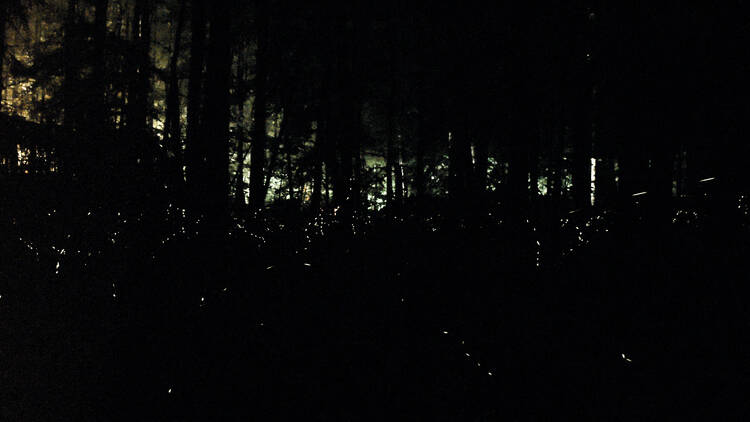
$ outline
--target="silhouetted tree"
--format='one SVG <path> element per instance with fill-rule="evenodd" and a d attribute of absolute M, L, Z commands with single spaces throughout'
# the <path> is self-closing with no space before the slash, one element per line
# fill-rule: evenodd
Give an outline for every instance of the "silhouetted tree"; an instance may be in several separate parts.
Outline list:
<path fill-rule="evenodd" d="M 267 84 L 269 13 L 267 0 L 257 0 L 256 5 L 257 44 L 256 57 L 255 88 L 254 117 L 251 153 L 250 186 L 250 207 L 252 212 L 257 212 L 262 210 L 265 204 L 263 178 L 266 165 L 266 141 L 267 91 L 266 82 Z"/>
<path fill-rule="evenodd" d="M 203 74 L 206 42 L 206 18 L 207 10 L 205 0 L 193 0 L 191 4 L 191 32 L 190 65 L 188 85 L 186 146 L 185 151 L 186 178 L 190 194 L 190 200 L 193 207 L 192 212 L 198 216 L 202 212 L 195 207 L 204 192 L 203 183 L 205 176 L 204 164 L 205 148 L 203 142 L 202 119 L 202 112 L 204 80 Z"/>
<path fill-rule="evenodd" d="M 165 138 L 172 152 L 173 151 L 178 174 L 182 174 L 182 150 L 180 116 L 180 92 L 179 85 L 180 79 L 178 64 L 181 53 L 181 44 L 187 6 L 187 2 L 181 2 L 179 9 L 169 65 L 169 79 L 167 85 L 167 92 L 165 118 Z"/>
<path fill-rule="evenodd" d="M 150 78 L 152 74 L 152 65 L 150 55 L 152 24 L 151 20 L 153 5 L 152 0 L 135 0 L 132 28 L 132 58 L 130 62 L 130 85 L 128 89 L 128 103 L 126 120 L 128 128 L 135 133 L 144 135 L 148 132 L 149 112 L 152 108 L 150 104 L 151 90 Z"/>

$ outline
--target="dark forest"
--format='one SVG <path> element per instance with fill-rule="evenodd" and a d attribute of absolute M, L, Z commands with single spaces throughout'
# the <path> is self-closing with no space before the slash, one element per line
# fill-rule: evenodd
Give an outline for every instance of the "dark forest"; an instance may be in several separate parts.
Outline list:
<path fill-rule="evenodd" d="M 0 0 L 0 421 L 79 420 L 313 420 L 317 421 L 402 420 L 489 421 L 586 420 L 742 420 L 750 418 L 750 313 L 747 265 L 750 255 L 750 23 L 750 5 L 740 0 L 694 6 L 679 2 L 528 1 L 422 3 L 406 1 L 290 2 L 278 0 Z"/>

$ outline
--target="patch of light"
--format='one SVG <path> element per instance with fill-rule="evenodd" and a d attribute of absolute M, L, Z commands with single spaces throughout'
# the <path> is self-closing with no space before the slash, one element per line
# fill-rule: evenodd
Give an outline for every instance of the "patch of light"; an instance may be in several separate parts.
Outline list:
<path fill-rule="evenodd" d="M 539 194 L 543 196 L 547 195 L 548 191 L 548 179 L 546 176 L 542 176 L 537 179 L 537 190 Z"/>
<path fill-rule="evenodd" d="M 572 178 L 572 174 L 566 172 L 563 178 L 562 183 L 562 188 L 564 191 L 568 191 L 572 188 L 573 182 Z"/>

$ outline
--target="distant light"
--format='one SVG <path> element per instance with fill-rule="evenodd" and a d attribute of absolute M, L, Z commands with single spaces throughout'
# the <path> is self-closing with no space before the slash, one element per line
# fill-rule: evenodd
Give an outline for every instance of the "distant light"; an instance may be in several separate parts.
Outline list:
<path fill-rule="evenodd" d="M 465 354 L 466 357 L 470 357 L 470 355 L 467 351 Z"/>
<path fill-rule="evenodd" d="M 707 178 L 699 180 L 700 183 L 704 182 L 711 181 L 717 179 L 714 177 L 711 177 Z"/>
<path fill-rule="evenodd" d="M 448 331 L 443 331 L 443 334 L 447 335 L 448 333 Z"/>
<path fill-rule="evenodd" d="M 172 388 L 169 388 L 168 390 L 168 394 L 171 394 L 172 392 Z"/>
<path fill-rule="evenodd" d="M 493 373 L 490 371 L 488 371 L 488 375 L 491 376 L 493 376 Z"/>
<path fill-rule="evenodd" d="M 632 195 L 633 197 L 642 196 L 640 195 L 644 195 L 648 192 L 643 191 L 645 192 L 639 192 Z"/>
<path fill-rule="evenodd" d="M 309 267 L 311 267 L 311 264 L 309 263 L 305 263 L 302 265 Z"/>

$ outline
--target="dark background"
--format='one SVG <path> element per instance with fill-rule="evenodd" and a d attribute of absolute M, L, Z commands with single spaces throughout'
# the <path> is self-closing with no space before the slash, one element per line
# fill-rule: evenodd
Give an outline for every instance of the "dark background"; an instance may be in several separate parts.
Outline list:
<path fill-rule="evenodd" d="M 569 2 L 429 3 L 397 1 L 302 4 L 272 0 L 241 2 L 193 0 L 3 0 L 0 11 L 0 420 L 553 420 L 742 419 L 748 417 L 748 315 L 746 273 L 748 251 L 748 6 L 740 0 L 715 4 Z"/>

